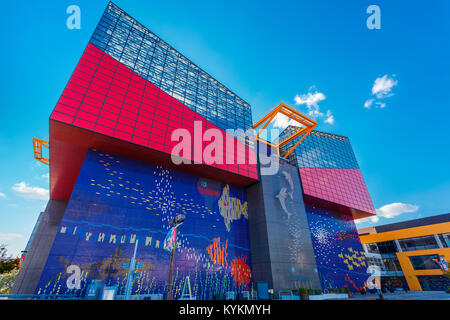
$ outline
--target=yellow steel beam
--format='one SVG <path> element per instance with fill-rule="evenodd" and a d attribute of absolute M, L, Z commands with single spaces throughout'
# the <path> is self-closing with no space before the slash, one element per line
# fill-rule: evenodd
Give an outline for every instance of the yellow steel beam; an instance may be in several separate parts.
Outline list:
<path fill-rule="evenodd" d="M 288 110 L 292 112 L 294 114 L 302 118 L 308 122 L 309 123 L 311 123 L 317 125 L 317 122 L 315 120 L 311 119 L 310 118 L 305 116 L 294 109 L 284 104 L 283 103 L 283 107 Z"/>
<path fill-rule="evenodd" d="M 272 114 L 276 114 L 281 107 L 281 105 L 279 105 L 272 110 L 252 127 L 254 129 L 255 129 L 261 125 L 263 123 L 269 118 L 273 118 Z"/>
<path fill-rule="evenodd" d="M 285 157 L 289 156 L 290 152 L 291 154 L 299 144 L 312 132 L 313 128 L 312 128 L 308 130 L 307 131 L 299 140 L 288 152 L 289 153 L 285 154 Z"/>
<path fill-rule="evenodd" d="M 306 127 L 306 126 L 300 129 L 300 130 L 293 134 L 289 137 L 285 139 L 281 142 L 279 143 L 279 147 L 281 147 L 293 140 L 297 137 L 304 133 L 305 131 L 309 130 L 309 127 Z"/>
<path fill-rule="evenodd" d="M 272 110 L 251 128 L 256 129 L 265 123 L 261 130 L 259 130 L 255 138 L 257 140 L 265 143 L 277 149 L 278 155 L 280 155 L 279 148 L 285 145 L 294 139 L 298 137 L 303 134 L 303 136 L 289 151 L 285 156 L 288 156 L 312 131 L 317 125 L 316 121 L 304 115 L 292 108 L 288 106 L 284 103 L 282 103 L 276 107 Z M 275 117 L 279 113 L 280 113 L 297 122 L 305 126 L 287 138 L 277 144 L 273 144 L 267 141 L 260 138 L 259 136 L 267 127 Z"/>
<path fill-rule="evenodd" d="M 259 138 L 259 136 L 262 132 L 271 122 L 276 115 L 277 113 L 273 111 L 267 115 L 271 115 L 270 116 L 267 121 L 266 123 L 261 130 L 257 133 L 256 138 Z"/>
<path fill-rule="evenodd" d="M 44 158 L 42 149 L 44 147 L 48 149 L 49 149 L 49 142 L 41 139 L 33 138 L 33 144 L 34 158 L 44 164 L 49 165 L 49 158 Z"/>

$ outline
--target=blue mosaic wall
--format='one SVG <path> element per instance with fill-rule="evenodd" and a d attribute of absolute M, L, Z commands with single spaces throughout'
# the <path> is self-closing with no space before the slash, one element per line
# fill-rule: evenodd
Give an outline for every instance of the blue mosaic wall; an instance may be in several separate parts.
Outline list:
<path fill-rule="evenodd" d="M 36 294 L 72 294 L 83 296 L 91 279 L 102 279 L 106 285 L 119 285 L 118 294 L 125 294 L 127 269 L 121 268 L 132 256 L 136 240 L 139 239 L 136 260 L 144 266 L 136 271 L 141 274 L 139 279 L 134 280 L 132 294 L 166 293 L 169 274 L 170 252 L 163 249 L 163 241 L 169 229 L 168 221 L 179 213 L 186 214 L 186 221 L 179 227 L 177 241 L 180 246 L 177 250 L 174 278 L 174 293 L 176 298 L 181 295 L 186 276 L 189 276 L 192 292 L 196 299 L 211 299 L 216 295 L 223 298 L 225 291 L 251 290 L 250 250 L 248 234 L 247 204 L 245 190 L 218 182 L 139 162 L 99 151 L 89 150 L 81 170 L 37 289 Z M 68 289 L 67 282 L 69 276 L 66 272 L 68 265 L 78 265 L 81 269 L 81 289 Z"/>
<path fill-rule="evenodd" d="M 370 275 L 367 271 L 368 266 L 365 257 L 354 222 L 346 216 L 309 205 L 305 205 L 313 247 L 322 288 L 326 293 L 329 288 L 341 288 L 348 287 L 353 291 L 357 291 L 366 286 L 365 282 Z"/>

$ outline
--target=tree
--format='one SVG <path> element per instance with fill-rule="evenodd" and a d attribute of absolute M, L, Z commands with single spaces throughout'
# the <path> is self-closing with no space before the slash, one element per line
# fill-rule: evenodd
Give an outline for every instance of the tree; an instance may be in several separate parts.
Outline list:
<path fill-rule="evenodd" d="M 3 244 L 0 244 L 0 259 L 1 257 L 0 264 L 0 274 L 8 273 L 9 272 L 17 268 L 18 270 L 20 267 L 20 258 L 13 259 L 15 258 L 9 257 L 7 256 L 8 252 L 7 251 L 7 245 Z"/>
<path fill-rule="evenodd" d="M 4 273 L 0 275 L 0 294 L 9 294 L 12 287 L 19 272 L 19 268 L 17 268 L 7 273 Z"/>

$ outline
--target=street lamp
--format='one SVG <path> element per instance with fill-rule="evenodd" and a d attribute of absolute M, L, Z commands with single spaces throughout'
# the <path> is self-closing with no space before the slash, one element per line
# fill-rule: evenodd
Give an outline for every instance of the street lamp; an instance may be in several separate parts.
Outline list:
<path fill-rule="evenodd" d="M 168 291 L 166 299 L 169 300 L 173 300 L 173 296 L 172 287 L 174 267 L 175 257 L 176 241 L 176 237 L 177 227 L 183 223 L 186 217 L 182 214 L 178 214 L 175 218 L 172 218 L 169 222 L 169 226 L 170 226 L 176 230 L 174 230 L 175 234 L 174 245 L 172 246 L 171 255 L 170 267 L 169 276 Z"/>

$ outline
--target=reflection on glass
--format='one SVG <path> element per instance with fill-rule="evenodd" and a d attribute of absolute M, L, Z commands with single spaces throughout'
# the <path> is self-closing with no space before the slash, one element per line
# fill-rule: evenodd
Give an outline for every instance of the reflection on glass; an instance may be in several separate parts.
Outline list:
<path fill-rule="evenodd" d="M 427 236 L 412 238 L 398 240 L 401 248 L 404 251 L 422 250 L 429 249 L 438 248 L 438 245 L 434 236 L 430 235 L 431 236 Z"/>
<path fill-rule="evenodd" d="M 438 235 L 441 242 L 443 246 L 443 247 L 447 248 L 450 247 L 450 233 L 445 233 L 447 234 L 440 234 Z"/>
<path fill-rule="evenodd" d="M 435 255 L 431 255 L 411 256 L 409 257 L 412 265 L 415 270 L 438 269 L 440 269 L 440 266 L 434 261 L 438 259 L 438 254 L 433 254 Z"/>

